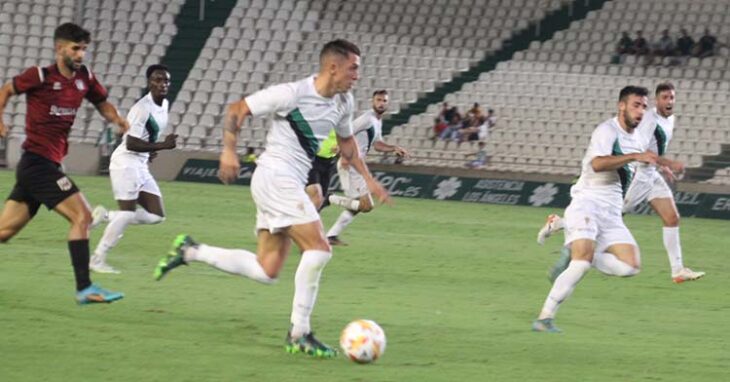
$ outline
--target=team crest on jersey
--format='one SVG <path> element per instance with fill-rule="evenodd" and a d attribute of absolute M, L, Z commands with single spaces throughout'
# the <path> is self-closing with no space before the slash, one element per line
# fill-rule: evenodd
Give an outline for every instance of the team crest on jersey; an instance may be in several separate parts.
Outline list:
<path fill-rule="evenodd" d="M 83 81 L 79 79 L 78 78 L 75 82 L 75 84 L 77 88 L 79 91 L 83 91 L 85 89 L 85 85 Z"/>
<path fill-rule="evenodd" d="M 54 82 L 53 85 L 53 90 L 61 90 L 61 86 L 62 87 L 60 82 Z"/>
<path fill-rule="evenodd" d="M 59 187 L 61 191 L 69 191 L 72 187 L 73 185 L 71 181 L 68 177 L 64 176 L 64 177 L 57 180 L 57 184 Z"/>

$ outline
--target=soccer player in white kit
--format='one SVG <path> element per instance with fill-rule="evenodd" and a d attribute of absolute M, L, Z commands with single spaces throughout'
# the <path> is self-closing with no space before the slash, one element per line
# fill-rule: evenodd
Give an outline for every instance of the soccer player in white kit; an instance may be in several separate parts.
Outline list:
<path fill-rule="evenodd" d="M 667 166 L 674 171 L 683 170 L 681 164 L 660 157 L 654 152 L 647 150 L 648 143 L 635 131 L 647 108 L 648 90 L 642 87 L 628 86 L 620 91 L 617 116 L 599 125 L 593 132 L 586 154 L 583 159 L 581 177 L 571 189 L 572 200 L 565 212 L 565 245 L 571 248 L 571 260 L 566 269 L 556 278 L 538 317 L 533 323 L 532 329 L 536 331 L 559 332 L 553 321 L 559 305 L 568 298 L 578 283 L 592 266 L 607 274 L 619 276 L 632 276 L 639 272 L 640 256 L 638 247 L 632 235 L 625 225 L 622 218 L 623 193 L 631 182 L 637 162 Z"/>
<path fill-rule="evenodd" d="M 329 195 L 329 203 L 339 205 L 345 208 L 336 221 L 327 233 L 328 242 L 332 245 L 348 245 L 338 237 L 360 211 L 366 213 L 372 210 L 373 203 L 364 178 L 353 168 L 349 166 L 346 160 L 341 158 L 337 164 L 337 169 L 341 187 L 346 196 Z M 400 146 L 386 144 L 382 137 L 382 116 L 387 110 L 389 102 L 389 96 L 386 90 L 376 90 L 372 97 L 372 109 L 365 112 L 353 121 L 353 133 L 359 147 L 360 156 L 364 160 L 371 147 L 380 152 L 392 152 L 401 157 L 408 157 L 408 151 Z"/>
<path fill-rule="evenodd" d="M 332 256 L 317 210 L 305 191 L 308 173 L 312 165 L 312 160 L 320 145 L 332 129 L 336 129 L 339 151 L 365 179 L 369 190 L 382 202 L 390 200 L 387 191 L 370 174 L 365 162 L 360 158 L 356 142 L 352 134 L 352 118 L 354 103 L 350 90 L 359 76 L 360 50 L 356 45 L 344 40 L 335 40 L 326 44 L 321 51 L 319 73 L 296 82 L 275 85 L 255 93 L 228 106 L 224 122 L 224 146 L 220 159 L 219 176 L 224 183 L 229 183 L 237 177 L 239 166 L 236 144 L 238 134 L 245 117 L 273 114 L 273 124 L 267 136 L 265 152 L 259 157 L 251 182 L 251 193 L 257 208 L 256 227 L 258 238 L 257 253 L 241 249 L 225 249 L 197 243 L 188 235 L 179 235 L 174 242 L 172 251 L 162 259 L 154 273 L 158 280 L 172 269 L 192 261 L 204 262 L 220 270 L 267 284 L 275 281 L 290 251 L 293 240 L 303 253 L 295 277 L 295 290 L 291 318 L 291 327 L 286 337 L 286 350 L 291 353 L 301 352 L 318 357 L 333 357 L 337 353 L 335 349 L 317 340 L 311 332 L 310 318 L 316 299 L 321 272 Z"/>
<path fill-rule="evenodd" d="M 704 276 L 705 272 L 697 272 L 684 266 L 679 235 L 679 214 L 674 201 L 672 192 L 660 171 L 673 180 L 673 174 L 665 168 L 659 168 L 653 165 L 639 165 L 633 180 L 624 198 L 623 212 L 629 212 L 641 203 L 646 200 L 663 221 L 663 242 L 668 255 L 671 269 L 672 281 L 676 283 L 687 281 L 696 280 Z M 673 112 L 675 101 L 675 89 L 672 83 L 661 83 L 656 87 L 655 96 L 655 107 L 647 112 L 636 131 L 649 143 L 648 149 L 661 156 L 665 155 L 673 134 L 675 118 Z M 538 242 L 542 243 L 547 237 L 563 228 L 563 222 L 558 215 L 550 215 L 545 225 L 538 235 Z M 565 264 L 565 257 L 553 268 L 555 272 L 561 269 Z"/>
<path fill-rule="evenodd" d="M 127 116 L 130 129 L 122 136 L 122 142 L 112 154 L 109 169 L 113 193 L 119 207 L 117 211 L 108 211 L 102 206 L 96 206 L 92 213 L 93 219 L 91 229 L 104 222 L 108 222 L 105 231 L 90 260 L 90 270 L 101 273 L 120 273 L 115 269 L 106 262 L 108 252 L 117 245 L 129 224 L 157 224 L 163 221 L 165 216 L 161 192 L 155 180 L 150 173 L 148 165 L 151 154 L 161 150 L 170 150 L 176 147 L 177 134 L 168 134 L 162 142 L 157 139 L 165 133 L 168 120 L 169 103 L 166 97 L 169 90 L 171 77 L 167 66 L 156 64 L 148 67 L 146 71 L 149 92 L 132 106 Z M 138 204 L 143 208 L 137 209 Z"/>

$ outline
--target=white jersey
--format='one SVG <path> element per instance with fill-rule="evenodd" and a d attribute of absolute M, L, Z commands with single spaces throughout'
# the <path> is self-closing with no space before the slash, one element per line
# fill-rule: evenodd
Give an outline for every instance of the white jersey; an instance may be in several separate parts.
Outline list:
<path fill-rule="evenodd" d="M 598 201 L 613 207 L 620 209 L 623 203 L 623 194 L 628 187 L 635 173 L 636 162 L 625 165 L 617 170 L 596 172 L 592 168 L 591 162 L 596 157 L 627 154 L 645 152 L 647 144 L 637 132 L 636 130 L 631 134 L 625 131 L 619 124 L 618 119 L 615 117 L 600 124 L 594 131 L 591 137 L 588 149 L 582 161 L 582 169 L 580 177 L 576 184 L 571 189 L 571 195 L 573 199 L 584 197 L 594 198 Z"/>
<path fill-rule="evenodd" d="M 315 155 L 322 142 L 333 128 L 339 136 L 346 138 L 352 136 L 352 117 L 354 110 L 354 100 L 351 93 L 338 94 L 331 98 L 326 98 L 318 94 L 314 85 L 314 75 L 298 81 L 271 86 L 244 98 L 254 118 L 273 113 L 272 126 L 267 136 L 265 150 L 257 161 L 257 165 L 290 172 L 305 184 Z"/>
<path fill-rule="evenodd" d="M 165 98 L 161 106 L 156 104 L 150 92 L 133 105 L 127 116 L 127 120 L 129 124 L 129 130 L 123 135 L 121 144 L 116 148 L 111 157 L 110 168 L 124 168 L 144 166 L 149 162 L 149 152 L 136 152 L 127 149 L 127 138 L 131 136 L 154 144 L 167 128 L 169 103 Z"/>
<path fill-rule="evenodd" d="M 675 122 L 675 116 L 673 115 L 666 118 L 662 116 L 657 112 L 656 108 L 653 108 L 646 113 L 636 131 L 641 134 L 642 138 L 648 143 L 648 150 L 655 152 L 660 156 L 664 155 L 669 147 L 669 143 L 672 139 Z M 637 170 L 642 173 L 645 172 L 652 172 L 656 171 L 656 165 L 639 164 Z"/>
<path fill-rule="evenodd" d="M 363 159 L 367 154 L 375 141 L 383 141 L 382 134 L 382 120 L 378 117 L 376 112 L 371 109 L 361 115 L 353 121 L 353 133 L 359 148 L 360 155 Z"/>

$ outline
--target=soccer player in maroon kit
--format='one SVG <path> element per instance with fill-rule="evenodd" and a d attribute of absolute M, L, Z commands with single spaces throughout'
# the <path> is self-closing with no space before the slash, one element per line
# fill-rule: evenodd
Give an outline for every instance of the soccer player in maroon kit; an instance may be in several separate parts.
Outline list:
<path fill-rule="evenodd" d="M 15 95 L 26 94 L 27 103 L 26 126 L 26 138 L 22 146 L 24 151 L 16 169 L 16 183 L 7 200 L 0 216 L 0 242 L 6 242 L 20 231 L 35 215 L 42 204 L 66 218 L 71 225 L 68 237 L 68 245 L 76 281 L 76 299 L 79 304 L 110 302 L 123 298 L 123 294 L 106 290 L 92 283 L 89 274 L 89 226 L 92 219 L 89 204 L 72 180 L 62 172 L 60 165 L 68 150 L 68 135 L 83 98 L 93 103 L 101 115 L 109 122 L 126 131 L 128 124 L 112 104 L 106 101 L 107 91 L 89 69 L 82 64 L 90 38 L 90 33 L 79 26 L 71 23 L 64 23 L 54 31 L 55 64 L 45 67 L 30 67 L 0 88 L 0 137 L 5 136 L 6 130 L 1 117 L 9 97 Z"/>

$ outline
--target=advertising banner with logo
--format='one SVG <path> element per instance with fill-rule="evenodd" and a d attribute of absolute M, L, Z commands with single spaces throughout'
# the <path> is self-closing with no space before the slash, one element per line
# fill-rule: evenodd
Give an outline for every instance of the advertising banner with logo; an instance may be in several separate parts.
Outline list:
<path fill-rule="evenodd" d="M 373 174 L 393 196 L 509 205 L 526 205 L 540 207 L 564 208 L 570 203 L 570 184 L 513 180 L 455 177 L 398 172 L 373 171 Z M 674 196 L 681 215 L 687 217 L 700 217 L 730 219 L 730 195 L 708 194 L 676 191 Z M 191 159 L 185 163 L 175 180 L 210 183 L 219 183 L 218 174 L 218 161 Z M 242 164 L 236 184 L 249 185 L 254 168 L 254 164 Z M 641 214 L 651 214 L 651 208 L 646 202 L 636 207 L 632 213 Z M 339 180 L 336 173 L 330 185 L 330 190 L 340 190 Z"/>

